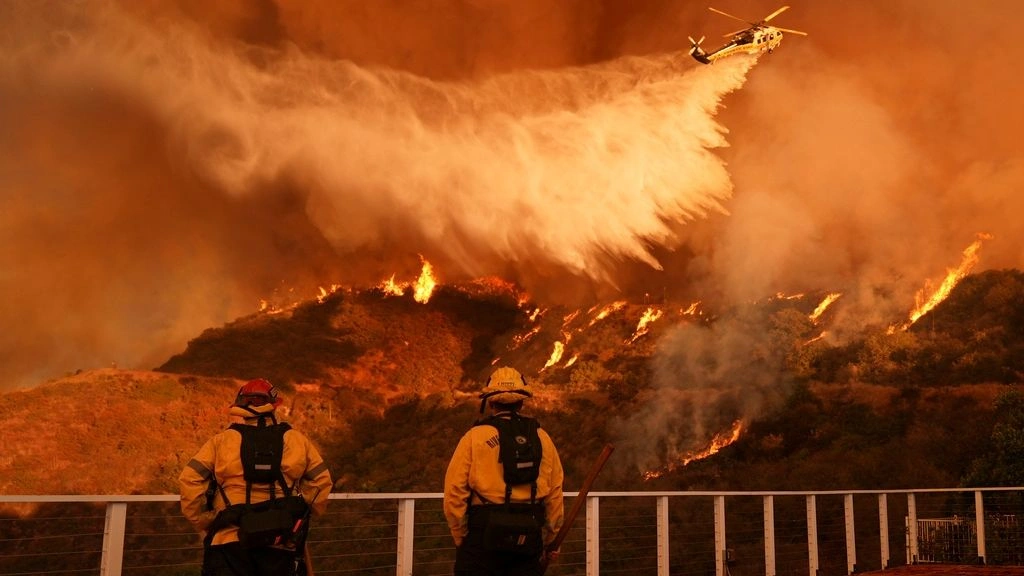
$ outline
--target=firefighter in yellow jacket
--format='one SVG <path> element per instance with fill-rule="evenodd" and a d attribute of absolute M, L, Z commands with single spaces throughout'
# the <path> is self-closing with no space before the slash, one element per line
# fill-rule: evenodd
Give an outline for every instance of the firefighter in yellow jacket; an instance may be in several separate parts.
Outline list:
<path fill-rule="evenodd" d="M 455 575 L 541 575 L 541 561 L 546 553 L 548 562 L 556 557 L 557 551 L 548 549 L 562 525 L 564 513 L 563 494 L 563 469 L 555 446 L 547 432 L 532 419 L 519 415 L 524 399 L 533 396 L 521 372 L 509 367 L 501 367 L 493 372 L 481 394 L 481 414 L 487 404 L 492 418 L 480 421 L 462 436 L 449 463 L 445 476 L 443 509 L 456 546 Z M 499 459 L 502 450 L 498 424 L 504 429 L 507 425 L 494 419 L 534 421 L 541 452 L 538 471 L 533 483 L 514 485 L 506 483 L 506 468 Z M 492 543 L 491 512 L 502 509 L 506 501 L 522 507 L 534 501 L 541 543 L 535 548 L 511 552 Z M 525 440 L 522 435 L 513 437 L 516 443 L 523 444 Z"/>
<path fill-rule="evenodd" d="M 308 506 L 306 512 L 317 515 L 325 512 L 332 483 L 328 469 L 317 449 L 303 433 L 277 422 L 275 410 L 282 401 L 272 384 L 265 379 L 255 379 L 241 387 L 231 408 L 232 426 L 209 439 L 189 462 L 179 476 L 182 513 L 204 536 L 203 576 L 239 575 L 291 576 L 302 570 L 302 550 L 295 547 L 304 545 L 304 532 L 300 543 L 279 538 L 272 544 L 240 542 L 238 526 L 243 510 L 248 513 L 247 503 L 256 504 L 285 496 L 286 485 L 293 496 L 301 496 Z M 268 421 L 284 433 L 277 434 L 281 447 L 273 457 L 275 461 L 261 468 L 279 470 L 279 482 L 263 484 L 248 482 L 243 459 L 253 460 L 252 451 L 243 456 L 243 435 L 252 427 L 268 426 Z M 303 527 L 308 531 L 308 513 Z"/>

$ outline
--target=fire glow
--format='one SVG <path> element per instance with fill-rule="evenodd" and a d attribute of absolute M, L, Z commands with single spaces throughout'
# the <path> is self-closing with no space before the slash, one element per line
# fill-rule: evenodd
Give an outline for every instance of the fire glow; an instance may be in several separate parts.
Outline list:
<path fill-rule="evenodd" d="M 553 352 L 542 369 L 542 371 L 558 363 L 562 358 L 565 348 L 565 343 L 560 341 L 556 341 L 553 346 Z M 565 342 L 568 343 L 568 337 Z"/>
<path fill-rule="evenodd" d="M 625 301 L 616 301 L 611 304 L 606 306 L 592 319 L 588 325 L 588 327 L 592 326 L 597 322 L 606 318 L 612 313 L 626 306 L 627 302 Z"/>
<path fill-rule="evenodd" d="M 672 463 L 658 470 L 647 471 L 643 473 L 643 479 L 646 481 L 654 478 L 658 478 L 681 467 L 684 467 L 695 461 L 704 459 L 716 453 L 735 442 L 741 434 L 744 427 L 742 420 L 734 421 L 730 430 L 720 433 L 713 437 L 709 445 L 704 449 L 687 454 L 676 463 Z"/>
<path fill-rule="evenodd" d="M 817 323 L 822 314 L 827 310 L 829 306 L 839 298 L 843 294 L 839 293 L 829 293 L 810 315 L 809 317 L 812 322 Z"/>
<path fill-rule="evenodd" d="M 652 307 L 648 307 L 640 319 L 632 337 L 626 343 L 632 343 L 642 336 L 648 333 L 649 329 L 649 325 L 657 320 L 662 316 L 663 312 L 660 310 Z"/>
<path fill-rule="evenodd" d="M 425 305 L 429 300 L 437 284 L 436 280 L 433 273 L 433 266 L 426 259 L 422 259 L 422 267 L 420 275 L 414 282 L 396 283 L 394 274 L 378 286 L 386 295 L 399 296 L 403 296 L 406 290 L 411 288 L 413 292 L 414 301 Z"/>
<path fill-rule="evenodd" d="M 963 250 L 961 262 L 957 268 L 949 269 L 945 277 L 937 289 L 930 290 L 930 282 L 926 282 L 925 287 L 916 294 L 915 300 L 916 306 L 909 316 L 909 320 L 901 328 L 905 330 L 947 298 L 955 287 L 973 268 L 979 261 L 979 252 L 983 241 L 993 239 L 992 235 L 984 233 L 979 233 L 976 240 Z M 926 298 L 924 295 L 931 291 L 931 295 Z"/>

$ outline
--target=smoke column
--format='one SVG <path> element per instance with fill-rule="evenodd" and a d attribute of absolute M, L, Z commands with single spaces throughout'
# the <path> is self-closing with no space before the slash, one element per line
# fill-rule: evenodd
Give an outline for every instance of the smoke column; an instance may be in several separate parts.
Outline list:
<path fill-rule="evenodd" d="M 713 67 L 695 67 L 677 54 L 622 58 L 605 63 L 543 71 L 512 71 L 478 80 L 433 80 L 406 72 L 322 57 L 293 48 L 270 48 L 215 38 L 199 27 L 172 18 L 143 20 L 109 3 L 14 4 L 7 4 L 0 70 L 0 96 L 11 105 L 1 112 L 5 214 L 0 291 L 0 323 L 25 327 L 0 339 L 0 379 L 16 386 L 76 368 L 117 363 L 123 367 L 150 367 L 203 329 L 254 310 L 256 301 L 286 280 L 292 287 L 326 280 L 342 269 L 352 281 L 358 279 L 360 254 L 379 255 L 398 245 L 445 259 L 447 274 L 472 276 L 511 270 L 545 269 L 614 284 L 610 268 L 616 261 L 638 261 L 655 270 L 663 267 L 650 248 L 678 244 L 678 224 L 724 211 L 733 188 L 723 162 L 712 151 L 725 145 L 724 130 L 714 119 L 723 96 L 741 87 L 754 60 L 736 57 Z"/>

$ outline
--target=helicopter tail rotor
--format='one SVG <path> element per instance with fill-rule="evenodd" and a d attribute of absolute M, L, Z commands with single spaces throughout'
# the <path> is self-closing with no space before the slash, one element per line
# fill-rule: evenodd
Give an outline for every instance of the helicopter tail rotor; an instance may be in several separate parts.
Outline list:
<path fill-rule="evenodd" d="M 705 36 L 701 36 L 700 40 L 694 40 L 691 36 L 687 36 L 691 43 L 691 48 L 689 52 L 690 55 L 698 54 L 704 52 L 699 45 L 705 40 Z"/>

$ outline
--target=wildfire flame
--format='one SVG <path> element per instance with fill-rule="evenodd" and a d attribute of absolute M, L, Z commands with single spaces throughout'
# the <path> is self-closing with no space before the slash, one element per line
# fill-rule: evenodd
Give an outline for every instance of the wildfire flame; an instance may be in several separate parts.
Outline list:
<path fill-rule="evenodd" d="M 414 285 L 414 300 L 422 304 L 427 304 L 437 283 L 433 275 L 433 268 L 431 264 L 425 260 L 422 260 L 422 268 L 421 273 Z"/>
<path fill-rule="evenodd" d="M 643 479 L 648 480 L 659 477 L 680 467 L 683 467 L 695 461 L 706 458 L 718 452 L 723 448 L 735 442 L 739 437 L 742 432 L 744 426 L 741 420 L 734 421 L 730 430 L 720 433 L 713 437 L 709 445 L 704 449 L 687 454 L 676 463 L 672 463 L 659 470 L 648 471 L 643 473 Z"/>
<path fill-rule="evenodd" d="M 901 329 L 906 330 L 921 317 L 926 314 L 947 298 L 955 287 L 973 268 L 979 260 L 979 252 L 983 241 L 993 239 L 992 235 L 984 233 L 979 233 L 976 240 L 964 249 L 962 259 L 959 266 L 954 269 L 948 269 L 945 277 L 941 284 L 926 299 L 924 295 L 930 290 L 930 282 L 926 282 L 925 287 L 916 294 L 914 310 L 910 314 L 909 320 Z"/>
<path fill-rule="evenodd" d="M 401 296 L 404 294 L 404 285 L 395 283 L 395 277 L 393 274 L 390 278 L 382 282 L 379 287 L 386 295 Z"/>
<path fill-rule="evenodd" d="M 617 301 L 606 306 L 592 319 L 588 325 L 588 327 L 592 326 L 597 322 L 604 319 L 612 313 L 626 306 L 627 302 L 625 301 Z"/>
<path fill-rule="evenodd" d="M 804 293 L 800 293 L 791 295 L 787 295 L 781 292 L 777 292 L 774 298 L 781 300 L 789 300 L 800 299 L 804 297 Z"/>
<path fill-rule="evenodd" d="M 701 301 L 695 301 L 684 311 L 682 311 L 682 315 L 695 315 L 700 314 L 699 310 L 699 306 L 701 303 Z"/>
<path fill-rule="evenodd" d="M 571 322 L 579 315 L 580 311 L 577 310 L 563 317 L 563 322 L 562 326 L 563 332 Z"/>
<path fill-rule="evenodd" d="M 516 349 L 529 340 L 538 333 L 542 330 L 540 325 L 535 325 L 531 330 L 524 334 L 514 336 L 512 340 L 512 344 L 511 349 Z"/>
<path fill-rule="evenodd" d="M 559 340 L 554 343 L 553 351 L 549 359 L 542 369 L 542 371 L 547 368 L 554 365 L 559 362 L 564 352 L 565 344 Z"/>
<path fill-rule="evenodd" d="M 426 260 L 421 257 L 422 265 L 421 273 L 415 282 L 411 283 L 396 283 L 394 275 L 380 284 L 379 288 L 387 295 L 400 296 L 404 295 L 407 288 L 412 288 L 414 300 L 419 303 L 426 304 L 429 300 L 437 284 L 433 274 L 433 266 Z"/>
<path fill-rule="evenodd" d="M 829 293 L 810 315 L 809 317 L 811 321 L 816 323 L 820 317 L 832 303 L 836 301 L 842 294 L 840 293 Z"/>
<path fill-rule="evenodd" d="M 632 343 L 649 331 L 649 325 L 660 318 L 664 312 L 660 310 L 652 307 L 648 307 L 640 319 L 632 337 L 626 343 Z"/>
<path fill-rule="evenodd" d="M 823 331 L 823 332 L 819 334 L 819 335 L 808 340 L 803 343 L 805 346 L 820 340 L 824 339 L 828 333 L 827 331 Z"/>
<path fill-rule="evenodd" d="M 325 301 L 327 297 L 334 293 L 341 288 L 341 284 L 332 284 L 329 288 L 319 287 L 319 293 L 316 297 L 317 302 L 321 304 Z"/>

